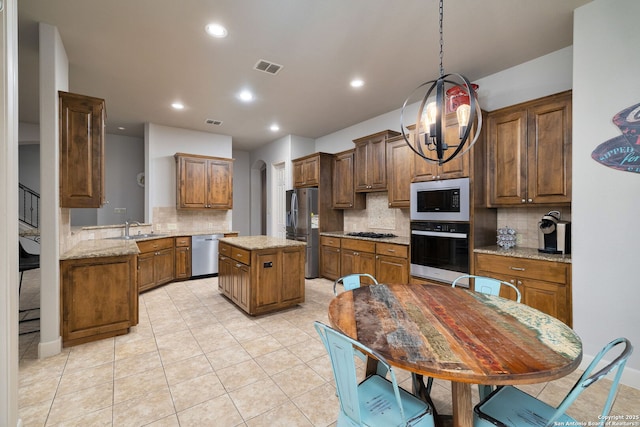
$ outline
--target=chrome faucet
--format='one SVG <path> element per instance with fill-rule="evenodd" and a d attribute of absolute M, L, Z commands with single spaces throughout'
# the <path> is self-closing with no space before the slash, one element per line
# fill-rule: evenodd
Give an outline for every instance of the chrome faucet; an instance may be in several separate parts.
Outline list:
<path fill-rule="evenodd" d="M 130 223 L 129 221 L 125 221 L 125 238 L 129 238 L 130 236 L 130 226 L 131 224 L 135 224 L 139 226 L 141 225 L 138 221 L 134 221 Z"/>

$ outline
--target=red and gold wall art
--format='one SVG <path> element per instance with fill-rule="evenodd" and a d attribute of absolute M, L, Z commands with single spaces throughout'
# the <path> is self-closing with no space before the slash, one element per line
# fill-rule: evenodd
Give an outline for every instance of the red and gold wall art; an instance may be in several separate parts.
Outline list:
<path fill-rule="evenodd" d="M 623 134 L 608 140 L 599 145 L 592 153 L 592 158 L 598 162 L 608 167 L 618 170 L 637 173 L 640 173 L 640 103 L 622 110 L 613 117 L 613 121 Z"/>

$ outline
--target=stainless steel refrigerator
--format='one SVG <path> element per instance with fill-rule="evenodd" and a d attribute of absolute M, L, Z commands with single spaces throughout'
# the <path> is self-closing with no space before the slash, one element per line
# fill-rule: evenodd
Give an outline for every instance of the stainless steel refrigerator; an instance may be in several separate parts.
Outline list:
<path fill-rule="evenodd" d="M 305 278 L 316 278 L 319 274 L 319 235 L 318 196 L 318 188 L 303 188 L 301 189 L 287 190 L 286 195 L 286 238 L 293 240 L 303 241 L 307 243 L 306 253 Z"/>

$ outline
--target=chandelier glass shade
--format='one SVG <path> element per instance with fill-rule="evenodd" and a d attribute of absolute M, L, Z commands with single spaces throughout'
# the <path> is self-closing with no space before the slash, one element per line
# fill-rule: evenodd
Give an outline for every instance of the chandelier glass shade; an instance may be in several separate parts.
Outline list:
<path fill-rule="evenodd" d="M 428 161 L 443 164 L 468 151 L 478 139 L 482 125 L 482 115 L 475 91 L 476 85 L 472 85 L 470 81 L 462 75 L 455 73 L 445 74 L 442 63 L 443 51 L 442 25 L 443 19 L 443 0 L 440 0 L 439 18 L 440 30 L 440 73 L 438 78 L 424 83 L 417 87 L 404 102 L 401 112 L 401 131 L 407 145 L 418 155 Z M 455 110 L 459 127 L 458 140 L 445 140 L 445 134 L 447 107 L 446 97 L 448 91 L 454 91 L 464 99 L 468 99 L 468 104 L 464 103 L 459 104 Z M 404 120 L 405 110 L 409 102 L 413 99 L 418 91 L 426 91 L 420 102 L 413 132 L 413 138 L 409 138 L 405 131 Z M 468 141 L 475 123 L 474 138 Z"/>

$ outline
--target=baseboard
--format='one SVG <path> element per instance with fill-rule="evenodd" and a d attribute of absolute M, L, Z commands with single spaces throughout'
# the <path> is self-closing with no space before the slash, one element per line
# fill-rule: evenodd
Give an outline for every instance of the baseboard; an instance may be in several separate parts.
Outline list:
<path fill-rule="evenodd" d="M 635 388 L 640 390 L 640 370 L 631 368 L 627 365 L 624 370 L 621 378 L 620 383 L 630 387 Z M 587 368 L 588 366 L 593 360 L 595 356 L 588 355 L 584 354 L 579 369 L 583 370 Z M 607 365 L 610 362 L 601 360 L 597 366 L 595 372 L 600 369 Z"/>
<path fill-rule="evenodd" d="M 62 347 L 62 339 L 60 335 L 56 339 L 48 342 L 40 342 L 38 345 L 38 355 L 39 359 L 43 359 L 61 353 Z"/>

